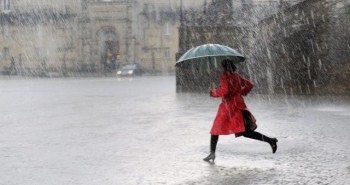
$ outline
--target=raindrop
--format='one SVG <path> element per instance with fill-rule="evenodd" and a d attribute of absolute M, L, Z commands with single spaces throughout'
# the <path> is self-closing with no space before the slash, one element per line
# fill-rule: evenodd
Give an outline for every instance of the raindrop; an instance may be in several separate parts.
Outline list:
<path fill-rule="evenodd" d="M 308 59 L 308 64 L 307 62 L 308 71 L 309 79 L 313 79 L 311 77 L 311 69 L 310 68 L 311 64 L 309 56 Z"/>
<path fill-rule="evenodd" d="M 314 21 L 314 13 L 312 9 L 311 11 L 311 16 Z"/>
<path fill-rule="evenodd" d="M 314 45 L 312 40 L 310 40 L 312 48 L 313 54 L 315 54 Z"/>
<path fill-rule="evenodd" d="M 310 94 L 311 94 L 311 92 L 309 84 L 307 84 L 307 93 Z"/>
<path fill-rule="evenodd" d="M 311 73 L 309 65 L 308 68 L 308 73 L 309 79 L 313 79 L 311 77 Z"/>
<path fill-rule="evenodd" d="M 286 52 L 284 44 L 282 44 L 282 51 L 285 55 L 286 53 Z M 348 46 L 349 46 L 349 45 L 348 44 Z"/>
<path fill-rule="evenodd" d="M 290 70 L 288 70 L 288 75 L 290 81 L 292 79 Z"/>
<path fill-rule="evenodd" d="M 252 78 L 252 73 L 249 63 L 247 62 L 246 64 L 248 71 L 249 78 Z"/>
<path fill-rule="evenodd" d="M 268 86 L 269 94 L 273 94 L 274 92 L 273 77 L 272 70 L 271 72 L 271 67 L 268 67 L 266 73 L 267 71 L 267 78 Z"/>
<path fill-rule="evenodd" d="M 269 59 L 271 60 L 272 59 L 270 50 L 267 48 L 267 54 Z"/>
<path fill-rule="evenodd" d="M 282 77 L 280 79 L 281 86 L 284 90 L 285 89 L 284 85 L 284 81 Z"/>
<path fill-rule="evenodd" d="M 319 43 L 315 43 L 316 45 L 316 49 L 317 47 L 318 52 L 321 52 L 321 50 L 318 44 Z M 350 50 L 350 47 L 349 48 Z"/>

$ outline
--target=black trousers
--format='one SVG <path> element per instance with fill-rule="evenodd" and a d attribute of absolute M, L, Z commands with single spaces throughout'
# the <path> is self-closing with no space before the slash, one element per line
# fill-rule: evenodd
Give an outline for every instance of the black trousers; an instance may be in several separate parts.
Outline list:
<path fill-rule="evenodd" d="M 272 139 L 258 132 L 252 131 L 247 131 L 243 133 L 243 135 L 244 137 L 253 139 L 269 143 L 270 144 Z M 219 137 L 218 135 L 211 135 L 210 146 L 210 152 L 215 153 L 217 144 Z"/>
<path fill-rule="evenodd" d="M 247 127 L 246 130 L 243 134 L 244 137 L 253 139 L 269 143 L 270 145 L 271 143 L 271 138 L 268 137 L 258 132 L 250 130 Z M 210 151 L 211 153 L 215 153 L 217 144 L 219 137 L 218 135 L 211 135 L 210 146 Z M 250 116 L 248 111 L 248 115 L 246 111 L 244 111 L 243 114 L 245 121 L 248 119 L 250 120 L 251 119 L 246 116 Z"/>

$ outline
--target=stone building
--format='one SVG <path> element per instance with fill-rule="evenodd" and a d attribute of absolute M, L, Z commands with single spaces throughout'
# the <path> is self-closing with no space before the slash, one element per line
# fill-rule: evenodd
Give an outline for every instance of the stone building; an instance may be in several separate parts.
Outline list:
<path fill-rule="evenodd" d="M 177 54 L 178 57 L 189 49 L 195 46 L 208 43 L 215 43 L 229 46 L 236 49 L 246 57 L 251 59 L 252 53 L 252 48 L 255 47 L 255 40 L 256 34 L 255 27 L 261 20 L 270 16 L 279 11 L 282 7 L 282 3 L 279 1 L 262 1 L 244 0 L 240 1 L 224 0 L 213 0 L 212 2 L 207 4 L 201 10 L 193 9 L 188 9 L 184 11 L 181 17 L 179 31 L 179 51 Z M 214 76 L 210 79 L 219 79 L 218 74 L 206 74 L 206 70 L 195 74 L 188 73 L 184 74 L 184 70 L 177 68 L 177 91 L 202 91 L 206 93 L 208 86 L 207 76 Z M 252 76 L 254 71 L 251 71 L 251 62 L 246 62 L 240 65 L 240 72 L 248 76 Z"/>
<path fill-rule="evenodd" d="M 254 75 L 256 81 L 264 86 L 269 87 L 269 93 L 300 94 L 339 94 L 346 95 L 350 94 L 350 65 L 349 61 L 350 53 L 350 48 L 348 47 L 350 43 L 350 2 L 346 0 L 335 0 L 331 1 L 313 0 L 308 0 L 287 8 L 262 21 L 255 26 L 256 39 L 253 44 L 260 47 L 252 47 L 250 61 L 253 69 L 262 68 L 267 70 L 255 70 Z M 270 80 L 265 80 L 261 77 L 266 77 Z"/>
<path fill-rule="evenodd" d="M 59 76 L 63 75 L 90 74 L 114 74 L 117 68 L 128 63 L 138 63 L 152 72 L 172 73 L 174 69 L 175 55 L 178 49 L 178 33 L 180 1 L 160 0 L 68 0 L 58 1 L 54 0 L 0 0 L 0 69 L 3 73 L 13 75 L 55 75 Z M 200 0 L 192 4 L 187 3 L 186 7 L 199 5 Z"/>
<path fill-rule="evenodd" d="M 77 28 L 78 17 L 79 3 L 66 5 L 63 1 L 58 1 L 51 0 L 40 2 L 40 10 L 37 3 L 24 0 L 2 0 L 0 4 L 1 5 L 0 24 L 1 28 L 0 41 L 0 62 L 1 70 L 8 74 L 15 75 L 44 75 L 48 69 L 54 72 L 63 73 L 65 69 L 71 66 L 75 66 L 76 62 L 80 54 L 75 51 L 78 46 L 78 40 L 74 38 L 79 34 Z"/>
<path fill-rule="evenodd" d="M 350 88 L 349 80 L 350 74 L 349 58 L 350 54 L 349 44 L 350 22 L 350 2 L 346 0 L 339 0 L 325 1 L 319 0 L 297 1 L 277 1 L 273 2 L 253 1 L 242 1 L 238 4 L 233 4 L 231 0 L 215 0 L 200 12 L 189 11 L 185 13 L 198 18 L 194 20 L 183 18 L 180 27 L 180 40 L 179 55 L 193 46 L 205 43 L 221 43 L 237 49 L 247 57 L 247 61 L 240 65 L 241 72 L 252 80 L 256 85 L 255 92 L 265 93 L 304 94 L 350 94 Z M 196 83 L 196 79 L 202 79 L 198 75 L 182 78 L 182 69 L 177 69 L 177 84 L 178 90 L 207 91 L 208 82 L 202 80 Z M 182 79 L 192 79 L 190 84 Z M 225 12 L 223 6 L 228 7 Z M 260 9 L 267 5 L 269 7 Z M 216 23 L 211 24 L 215 19 Z"/>
<path fill-rule="evenodd" d="M 105 68 L 115 69 L 119 65 L 129 63 L 138 63 L 153 71 L 161 71 L 170 72 L 174 70 L 172 66 L 174 62 L 174 55 L 177 49 L 177 40 L 178 36 L 177 32 L 178 20 L 178 5 L 171 6 L 168 4 L 163 4 L 150 1 L 84 1 L 82 7 L 82 16 L 79 22 L 80 28 L 82 32 L 82 64 L 86 69 L 99 70 L 101 65 Z M 106 63 L 108 51 L 111 51 L 116 63 L 111 65 Z"/>

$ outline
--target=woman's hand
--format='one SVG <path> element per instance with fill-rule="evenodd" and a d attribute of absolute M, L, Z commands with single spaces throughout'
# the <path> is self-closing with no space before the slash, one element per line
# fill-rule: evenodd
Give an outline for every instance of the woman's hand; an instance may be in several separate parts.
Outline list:
<path fill-rule="evenodd" d="M 208 90 L 211 97 L 212 95 L 212 93 L 213 89 L 210 85 L 208 88 Z"/>

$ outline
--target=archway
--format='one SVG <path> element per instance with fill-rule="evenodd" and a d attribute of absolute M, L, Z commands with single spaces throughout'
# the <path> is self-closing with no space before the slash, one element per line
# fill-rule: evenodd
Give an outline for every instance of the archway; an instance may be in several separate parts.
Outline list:
<path fill-rule="evenodd" d="M 116 29 L 113 27 L 108 27 L 103 27 L 97 32 L 99 53 L 100 55 L 100 61 L 105 71 L 112 71 L 118 68 L 119 66 L 119 57 L 120 49 L 119 36 L 116 32 Z"/>

